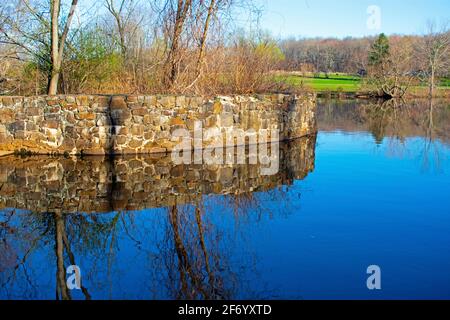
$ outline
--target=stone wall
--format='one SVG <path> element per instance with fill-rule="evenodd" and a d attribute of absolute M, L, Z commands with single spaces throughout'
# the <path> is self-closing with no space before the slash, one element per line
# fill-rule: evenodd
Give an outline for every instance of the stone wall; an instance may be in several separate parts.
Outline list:
<path fill-rule="evenodd" d="M 280 144 L 279 162 L 280 164 L 278 174 L 267 176 L 261 174 L 262 165 L 258 164 L 224 165 L 174 165 L 169 155 L 133 155 L 108 158 L 102 157 L 58 157 L 36 156 L 22 158 L 12 155 L 0 158 L 0 209 L 10 208 L 23 209 L 38 213 L 56 212 L 71 213 L 104 213 L 114 211 L 129 211 L 199 202 L 206 195 L 228 195 L 236 197 L 253 192 L 268 191 L 284 185 L 291 185 L 294 180 L 301 180 L 314 170 L 316 137 L 313 135 Z"/>
<path fill-rule="evenodd" d="M 39 154 L 83 154 L 87 155 L 160 153 L 171 151 L 177 143 L 172 137 L 173 130 L 184 129 L 193 132 L 195 123 L 200 121 L 204 129 L 216 129 L 222 132 L 232 129 L 253 130 L 257 132 L 273 129 L 278 129 L 280 133 L 280 140 L 292 139 L 316 132 L 315 109 L 315 95 L 306 94 L 300 97 L 285 95 L 264 95 L 253 97 L 218 97 L 210 100 L 198 97 L 174 96 L 88 96 L 24 97 L 0 97 L 0 155 L 20 151 Z"/>

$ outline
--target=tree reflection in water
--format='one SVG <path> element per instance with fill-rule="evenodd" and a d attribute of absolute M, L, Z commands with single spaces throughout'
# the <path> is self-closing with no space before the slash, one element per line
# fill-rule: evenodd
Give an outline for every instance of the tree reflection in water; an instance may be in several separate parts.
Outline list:
<path fill-rule="evenodd" d="M 251 223 L 240 223 L 244 218 L 256 213 L 261 217 L 265 206 L 258 194 L 270 192 L 273 201 L 283 201 L 285 187 L 303 178 L 314 169 L 314 153 L 316 137 L 311 136 L 283 145 L 280 154 L 280 172 L 273 176 L 262 176 L 260 165 L 193 166 L 173 167 L 166 158 L 94 159 L 69 159 L 34 157 L 22 159 L 14 158 L 1 159 L 0 184 L 0 233 L 0 297 L 27 299 L 95 299 L 99 298 L 178 299 L 229 299 L 243 297 L 250 292 L 252 297 L 267 297 L 269 290 L 253 291 L 246 287 L 246 279 L 257 275 L 256 259 L 249 250 L 245 256 L 236 256 L 234 249 L 245 245 L 245 236 Z M 82 286 L 80 292 L 67 289 L 67 268 L 71 265 L 81 266 Z M 234 215 L 230 217 L 223 211 L 224 217 L 235 223 L 215 223 L 217 209 L 226 207 L 232 203 Z"/>
<path fill-rule="evenodd" d="M 258 257 L 251 243 L 252 228 L 261 221 L 271 221 L 296 211 L 299 201 L 293 201 L 289 188 L 295 182 L 303 179 L 314 170 L 316 137 L 306 137 L 297 141 L 281 145 L 280 170 L 275 176 L 262 176 L 259 165 L 191 166 L 172 166 L 169 157 L 88 158 L 74 159 L 43 157 L 20 158 L 10 157 L 0 159 L 0 298 L 38 299 L 209 299 L 270 298 L 277 295 L 277 290 L 259 279 Z M 419 158 L 422 168 L 439 167 L 441 148 L 450 143 L 450 108 L 445 101 L 418 101 L 374 103 L 369 101 L 320 101 L 318 109 L 318 122 L 322 135 L 329 131 L 355 132 L 371 134 L 376 144 L 385 144 L 394 156 Z M 82 291 L 69 291 L 66 285 L 66 268 L 70 265 L 79 265 L 82 273 Z M 417 156 L 407 149 L 410 140 L 423 144 Z"/>
<path fill-rule="evenodd" d="M 405 140 L 420 137 L 420 141 L 423 145 L 420 154 L 412 155 L 421 158 L 421 165 L 424 170 L 434 169 L 440 171 L 440 158 L 442 143 L 450 144 L 450 108 L 448 100 L 421 99 L 415 100 L 398 100 L 392 99 L 385 101 L 357 100 L 323 100 L 319 102 L 317 114 L 318 118 L 319 130 L 323 132 L 340 130 L 347 133 L 356 132 L 370 132 L 374 138 L 376 144 L 381 145 L 387 138 L 388 151 L 391 155 L 401 157 L 409 155 L 410 150 L 406 149 Z"/>

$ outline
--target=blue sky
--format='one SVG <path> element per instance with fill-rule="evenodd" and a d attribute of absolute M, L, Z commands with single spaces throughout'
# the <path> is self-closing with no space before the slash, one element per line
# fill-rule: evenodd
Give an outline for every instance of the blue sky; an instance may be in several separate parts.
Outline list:
<path fill-rule="evenodd" d="M 391 34 L 419 34 L 424 32 L 428 20 L 444 21 L 450 19 L 450 0 L 257 0 L 255 1 L 265 9 L 260 21 L 261 27 L 270 31 L 276 37 L 284 38 L 292 36 L 315 37 L 343 37 L 350 36 L 357 37 L 382 33 Z M 371 17 L 366 10 L 372 5 L 377 6 L 380 10 L 380 28 L 369 28 L 366 21 Z"/>

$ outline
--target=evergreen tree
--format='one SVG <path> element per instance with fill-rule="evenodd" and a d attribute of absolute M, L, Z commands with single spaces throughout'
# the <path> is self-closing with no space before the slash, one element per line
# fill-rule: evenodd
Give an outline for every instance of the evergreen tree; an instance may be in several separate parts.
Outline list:
<path fill-rule="evenodd" d="M 382 32 L 374 43 L 373 43 L 369 52 L 369 65 L 372 66 L 376 66 L 381 64 L 389 55 L 389 49 L 390 49 L 388 37 L 383 33 Z"/>

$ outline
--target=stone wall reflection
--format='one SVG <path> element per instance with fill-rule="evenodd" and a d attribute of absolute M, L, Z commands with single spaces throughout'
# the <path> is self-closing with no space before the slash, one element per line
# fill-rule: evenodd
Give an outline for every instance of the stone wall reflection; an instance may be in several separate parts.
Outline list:
<path fill-rule="evenodd" d="M 267 191 L 283 185 L 291 185 L 293 181 L 302 179 L 314 169 L 316 136 L 309 136 L 289 142 L 280 144 L 280 168 L 277 174 L 269 176 L 261 175 L 262 165 L 188 165 L 174 166 L 170 156 L 142 156 L 107 158 L 100 157 L 86 158 L 64 158 L 34 157 L 20 158 L 11 156 L 0 159 L 0 209 L 7 208 L 23 209 L 38 213 L 51 212 L 73 213 L 77 212 L 90 213 L 104 213 L 114 211 L 130 211 L 186 204 L 199 201 L 203 195 L 216 194 L 230 194 L 237 195 L 252 192 Z"/>

